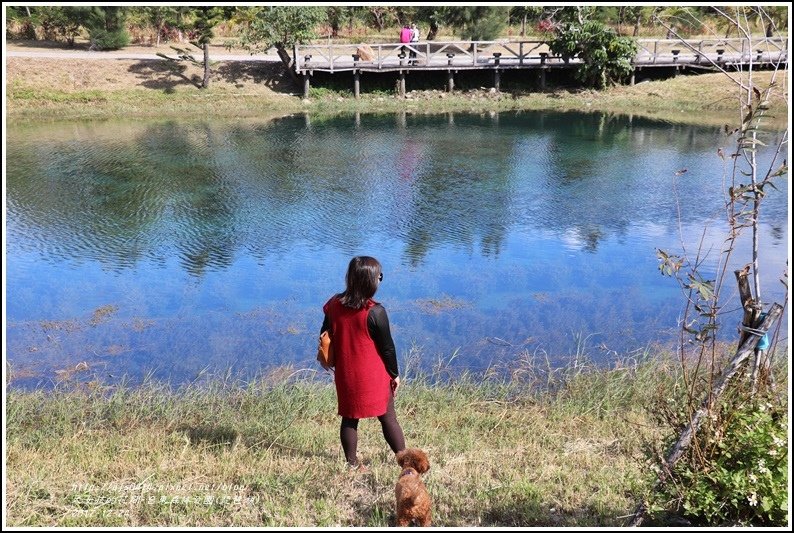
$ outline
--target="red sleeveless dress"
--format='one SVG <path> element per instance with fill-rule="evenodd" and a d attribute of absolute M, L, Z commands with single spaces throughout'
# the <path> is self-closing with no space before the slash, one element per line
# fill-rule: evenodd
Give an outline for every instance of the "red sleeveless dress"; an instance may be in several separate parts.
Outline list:
<path fill-rule="evenodd" d="M 348 418 L 367 418 L 380 416 L 386 413 L 391 392 L 391 379 L 372 339 L 369 334 L 367 323 L 368 312 L 377 303 L 370 299 L 362 309 L 357 310 L 345 307 L 335 295 L 324 305 L 323 310 L 329 319 L 335 360 L 334 378 L 337 394 L 339 415 Z"/>

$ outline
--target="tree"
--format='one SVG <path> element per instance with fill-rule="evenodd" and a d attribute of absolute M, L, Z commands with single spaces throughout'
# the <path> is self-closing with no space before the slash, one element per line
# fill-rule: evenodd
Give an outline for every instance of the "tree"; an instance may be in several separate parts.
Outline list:
<path fill-rule="evenodd" d="M 658 19 L 668 27 L 667 39 L 674 38 L 674 35 L 689 36 L 702 30 L 703 24 L 698 17 L 698 13 L 694 8 L 688 7 L 668 7 L 663 10 L 657 15 Z"/>
<path fill-rule="evenodd" d="M 426 23 L 428 25 L 429 29 L 426 40 L 430 41 L 435 39 L 440 27 L 443 23 L 447 8 L 431 6 L 423 6 L 416 9 L 416 17 L 418 22 Z"/>
<path fill-rule="evenodd" d="M 105 7 L 72 8 L 78 10 L 85 10 L 85 19 L 84 25 L 88 31 L 92 49 L 111 50 L 122 48 L 128 45 L 130 38 L 125 26 L 126 12 L 128 8 L 117 6 L 109 6 Z"/>
<path fill-rule="evenodd" d="M 522 37 L 526 36 L 527 21 L 530 19 L 537 19 L 542 15 L 544 11 L 543 7 L 533 6 L 521 6 L 512 8 L 510 13 L 512 17 L 521 18 L 521 30 L 520 34 Z"/>
<path fill-rule="evenodd" d="M 316 37 L 316 27 L 326 20 L 325 8 L 319 7 L 293 7 L 279 6 L 277 7 L 257 7 L 249 8 L 249 25 L 244 28 L 240 41 L 251 53 L 262 52 L 274 47 L 292 79 L 297 83 L 299 82 L 295 73 L 293 60 L 289 51 L 295 44 L 305 43 Z"/>
<path fill-rule="evenodd" d="M 31 15 L 31 20 L 36 21 L 41 29 L 45 40 L 65 40 L 70 46 L 74 45 L 75 38 L 80 34 L 80 30 L 85 20 L 85 8 L 43 6 L 35 8 Z"/>
<path fill-rule="evenodd" d="M 331 37 L 336 39 L 339 35 L 339 31 L 345 17 L 346 11 L 351 8 L 340 6 L 330 7 L 326 8 L 327 21 L 331 30 Z"/>
<path fill-rule="evenodd" d="M 638 46 L 634 40 L 626 37 L 619 37 L 614 31 L 597 21 L 589 21 L 582 24 L 575 22 L 568 22 L 558 26 L 556 37 L 549 43 L 550 52 L 560 55 L 564 58 L 571 58 L 577 55 L 582 59 L 575 76 L 585 84 L 593 87 L 600 88 L 620 82 L 630 75 L 633 67 L 631 63 L 637 52 Z"/>
<path fill-rule="evenodd" d="M 147 7 L 143 7 L 145 18 L 156 30 L 156 46 L 159 47 L 163 32 L 167 25 L 171 24 L 175 25 L 177 12 L 175 8 L 163 6 L 149 6 Z"/>
<path fill-rule="evenodd" d="M 367 16 L 379 31 L 383 31 L 386 25 L 389 20 L 396 21 L 396 16 L 394 12 L 394 8 L 386 6 L 369 6 L 365 8 L 367 11 Z"/>
<path fill-rule="evenodd" d="M 214 27 L 224 18 L 225 14 L 223 8 L 213 7 L 198 7 L 196 10 L 196 18 L 194 22 L 194 28 L 197 33 L 196 41 L 191 43 L 195 46 L 203 50 L 203 60 L 204 74 L 202 84 L 202 88 L 208 88 L 210 79 L 210 68 L 209 45 L 214 35 Z"/>
<path fill-rule="evenodd" d="M 650 21 L 656 8 L 645 6 L 621 6 L 619 14 L 619 26 L 618 33 L 623 22 L 633 23 L 634 24 L 632 36 L 638 38 L 640 29 L 643 23 Z"/>
<path fill-rule="evenodd" d="M 203 61 L 196 60 L 190 53 L 183 49 L 172 46 L 173 49 L 179 53 L 178 58 L 172 58 L 160 53 L 156 54 L 171 61 L 188 61 L 203 66 L 204 73 L 200 87 L 203 89 L 209 87 L 210 77 L 210 64 L 209 46 L 214 35 L 214 27 L 222 20 L 230 16 L 233 8 L 224 8 L 207 6 L 195 8 L 192 14 L 194 18 L 192 24 L 188 25 L 195 39 L 190 41 L 190 44 L 203 51 Z"/>
<path fill-rule="evenodd" d="M 507 23 L 510 7 L 486 7 L 478 6 L 476 7 L 448 7 L 444 16 L 444 22 L 455 30 L 461 39 L 474 41 L 483 40 L 492 40 L 501 34 Z"/>

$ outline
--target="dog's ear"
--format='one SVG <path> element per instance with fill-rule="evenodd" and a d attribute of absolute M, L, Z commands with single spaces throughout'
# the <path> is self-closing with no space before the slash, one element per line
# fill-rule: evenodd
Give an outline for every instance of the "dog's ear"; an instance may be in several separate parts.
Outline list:
<path fill-rule="evenodd" d="M 404 467 L 403 463 L 404 463 L 406 458 L 407 450 L 402 450 L 396 454 L 396 460 L 399 466 Z"/>
<path fill-rule="evenodd" d="M 414 458 L 414 466 L 418 473 L 422 474 L 428 471 L 430 468 L 429 460 L 425 452 L 421 451 L 418 451 Z"/>

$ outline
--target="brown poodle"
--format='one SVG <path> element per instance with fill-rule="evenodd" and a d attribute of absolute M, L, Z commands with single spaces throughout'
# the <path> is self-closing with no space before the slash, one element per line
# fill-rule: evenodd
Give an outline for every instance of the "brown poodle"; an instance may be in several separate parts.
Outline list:
<path fill-rule="evenodd" d="M 420 475 L 428 471 L 430 467 L 428 458 L 425 452 L 416 448 L 410 448 L 397 453 L 396 458 L 398 464 L 403 468 L 395 487 L 396 502 L 397 526 L 404 527 L 414 523 L 424 527 L 431 525 L 431 500 Z"/>

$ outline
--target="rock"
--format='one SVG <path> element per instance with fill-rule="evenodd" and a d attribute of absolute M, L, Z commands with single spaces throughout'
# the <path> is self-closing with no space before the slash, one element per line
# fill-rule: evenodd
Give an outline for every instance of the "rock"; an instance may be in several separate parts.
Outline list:
<path fill-rule="evenodd" d="M 373 61 L 375 58 L 375 54 L 373 49 L 369 45 L 363 44 L 356 49 L 356 53 L 360 56 L 360 61 Z"/>

